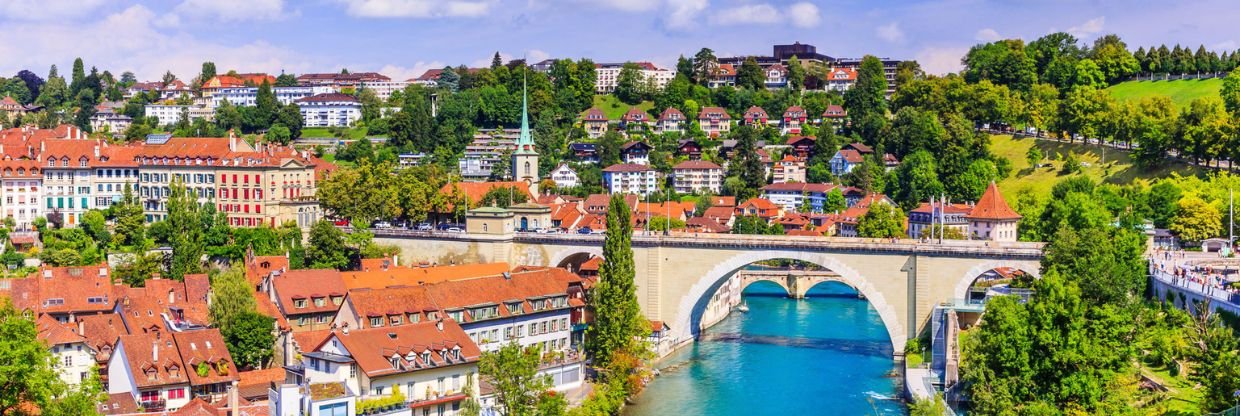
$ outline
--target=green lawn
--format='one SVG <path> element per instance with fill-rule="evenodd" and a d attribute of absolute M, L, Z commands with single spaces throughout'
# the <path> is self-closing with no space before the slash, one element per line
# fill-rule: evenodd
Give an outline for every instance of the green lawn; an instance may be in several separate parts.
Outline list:
<path fill-rule="evenodd" d="M 306 138 L 333 138 L 337 136 L 329 128 L 317 127 L 302 128 L 301 137 Z M 365 137 L 366 133 L 366 128 L 362 127 L 363 128 L 348 128 L 348 137 L 352 139 L 359 139 Z"/>
<path fill-rule="evenodd" d="M 619 120 L 623 114 L 627 112 L 631 106 L 622 102 L 613 95 L 595 95 L 593 106 L 598 108 L 604 112 L 609 120 Z M 653 107 L 653 102 L 649 101 L 643 101 L 636 106 L 646 112 Z"/>
<path fill-rule="evenodd" d="M 1118 100 L 1123 101 L 1136 100 L 1146 96 L 1161 95 L 1169 96 L 1178 108 L 1184 108 L 1195 99 L 1207 96 L 1219 96 L 1222 85 L 1222 78 L 1214 78 L 1202 80 L 1146 81 L 1129 81 L 1114 85 L 1106 89 Z"/>
<path fill-rule="evenodd" d="M 1182 376 L 1172 376 L 1165 366 L 1151 367 L 1142 364 L 1140 368 L 1142 373 L 1170 388 L 1165 397 L 1166 414 L 1177 415 L 1196 415 L 1202 413 L 1198 404 L 1201 398 L 1201 393 L 1193 383 L 1187 380 Z"/>
<path fill-rule="evenodd" d="M 1090 146 L 1079 143 L 1074 144 L 1030 138 L 1014 138 L 1009 135 L 992 135 L 990 147 L 993 154 L 1009 159 L 1013 167 L 1011 176 L 1000 181 L 999 186 L 1009 203 L 1015 203 L 1018 194 L 1023 190 L 1028 189 L 1045 200 L 1054 184 L 1065 176 L 1059 173 L 1062 163 L 1062 157 L 1069 152 L 1075 153 L 1084 166 L 1081 174 L 1088 176 L 1100 182 L 1126 184 L 1138 180 L 1148 180 L 1169 176 L 1173 171 L 1185 176 L 1200 173 L 1200 168 L 1194 167 L 1179 163 L 1148 171 L 1142 170 L 1134 166 L 1127 151 L 1107 148 L 1105 152 L 1106 162 L 1102 163 L 1102 148 L 1098 146 Z M 1027 150 L 1036 143 L 1044 156 L 1043 164 L 1050 163 L 1053 167 L 1031 168 L 1026 159 Z"/>

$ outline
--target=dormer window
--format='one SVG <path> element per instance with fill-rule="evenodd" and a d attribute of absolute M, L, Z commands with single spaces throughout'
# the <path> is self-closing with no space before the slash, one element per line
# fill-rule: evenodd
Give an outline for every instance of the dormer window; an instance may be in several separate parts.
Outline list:
<path fill-rule="evenodd" d="M 398 325 L 402 323 L 403 319 L 404 318 L 400 315 L 394 315 L 390 317 L 390 318 L 391 325 Z"/>
<path fill-rule="evenodd" d="M 408 314 L 408 319 L 410 323 L 416 323 L 420 321 L 420 314 L 416 313 L 412 313 Z"/>
<path fill-rule="evenodd" d="M 146 376 L 148 381 L 152 381 L 156 380 L 156 370 L 152 368 L 145 371 Z"/>
<path fill-rule="evenodd" d="M 393 355 L 390 359 L 391 364 L 393 369 L 399 369 L 400 357 L 397 355 Z"/>
<path fill-rule="evenodd" d="M 431 353 L 430 351 L 426 351 L 422 353 L 422 360 L 426 365 L 431 366 L 435 366 L 434 362 L 431 357 Z"/>
<path fill-rule="evenodd" d="M 316 307 L 322 307 L 326 304 L 324 298 L 314 298 L 314 303 Z"/>
<path fill-rule="evenodd" d="M 381 327 L 383 324 L 383 318 L 381 317 L 371 317 L 370 320 L 370 326 L 373 327 Z"/>
<path fill-rule="evenodd" d="M 305 308 L 306 306 L 306 300 L 304 299 L 295 299 L 294 302 L 294 306 L 299 309 L 301 308 Z"/>

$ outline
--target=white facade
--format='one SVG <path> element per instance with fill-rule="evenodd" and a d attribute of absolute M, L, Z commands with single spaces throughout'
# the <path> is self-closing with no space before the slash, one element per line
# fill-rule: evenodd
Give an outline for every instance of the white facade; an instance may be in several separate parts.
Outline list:
<path fill-rule="evenodd" d="M 82 341 L 69 344 L 54 345 L 51 349 L 53 356 L 54 366 L 62 381 L 71 386 L 77 386 L 95 371 L 94 367 L 95 363 L 94 352 Z"/>
<path fill-rule="evenodd" d="M 219 88 L 211 97 L 211 108 L 216 108 L 226 99 L 231 105 L 248 107 L 256 105 L 256 99 L 259 87 L 237 87 L 235 88 Z M 333 87 L 327 86 L 298 86 L 296 87 L 272 87 L 272 92 L 278 102 L 283 105 L 287 105 L 299 99 L 316 95 L 335 92 Z"/>
<path fill-rule="evenodd" d="M 104 209 L 120 201 L 123 196 L 124 187 L 128 186 L 133 188 L 134 196 L 138 195 L 137 185 L 139 172 L 136 166 L 132 167 L 99 167 L 94 169 L 94 177 L 93 182 L 95 188 L 93 198 L 94 207 Z"/>
<path fill-rule="evenodd" d="M 303 127 L 348 127 L 361 118 L 361 104 L 356 101 L 303 101 L 298 103 L 303 119 Z"/>
<path fill-rule="evenodd" d="M 561 164 L 550 172 L 550 178 L 555 182 L 557 187 L 562 188 L 571 188 L 579 186 L 579 176 L 573 169 L 566 164 Z"/>
<path fill-rule="evenodd" d="M 32 229 L 33 221 L 42 215 L 41 205 L 42 199 L 42 176 L 38 174 L 30 175 L 25 168 L 15 168 L 5 167 L 3 179 L 3 203 L 4 216 L 14 218 L 16 230 L 27 230 Z"/>
<path fill-rule="evenodd" d="M 674 178 L 673 177 L 675 192 L 684 194 L 689 193 L 707 192 L 711 194 L 717 194 L 722 190 L 723 172 L 721 168 L 716 167 L 714 168 L 686 168 L 682 169 L 678 168 L 673 170 Z"/>
<path fill-rule="evenodd" d="M 648 168 L 638 170 L 612 171 L 610 172 L 606 170 L 603 173 L 603 186 L 609 193 L 616 194 L 636 194 L 644 197 L 653 193 L 658 192 L 658 171 Z"/>
<path fill-rule="evenodd" d="M 130 368 L 124 344 L 118 342 L 115 350 L 109 359 L 108 372 L 108 394 L 126 393 L 133 395 L 136 402 L 141 406 L 147 402 L 156 402 L 163 401 L 165 410 L 175 410 L 186 405 L 192 398 L 191 389 L 188 382 L 162 385 L 146 388 L 139 388 L 134 378 L 134 372 L 139 370 Z M 184 372 L 189 369 L 179 369 Z"/>
<path fill-rule="evenodd" d="M 358 392 L 359 398 L 375 398 L 391 396 L 394 385 L 407 400 L 416 406 L 416 402 L 436 399 L 464 393 L 467 385 L 474 386 L 473 396 L 478 397 L 477 362 L 407 370 L 392 374 L 370 378 L 353 360 L 353 354 L 333 335 L 323 346 L 313 353 L 303 354 L 303 366 L 306 381 L 311 384 L 334 382 L 343 382 L 349 391 Z M 442 412 L 432 406 L 427 408 L 430 414 L 453 416 L 458 415 L 459 409 L 453 409 L 449 403 Z M 322 359 L 330 356 L 334 359 Z"/>
<path fill-rule="evenodd" d="M 167 105 L 149 104 L 144 107 L 144 117 L 157 117 L 161 126 L 169 125 L 177 123 L 181 118 L 183 113 L 190 114 L 190 106 L 182 105 Z"/>
<path fill-rule="evenodd" d="M 92 170 L 88 167 L 89 163 L 87 159 L 71 160 L 67 156 L 54 160 L 49 158 L 45 163 L 43 186 L 46 214 L 59 213 L 62 219 L 61 226 L 68 228 L 76 226 L 85 212 L 91 209 L 92 189 Z"/>
<path fill-rule="evenodd" d="M 377 97 L 385 101 L 389 99 L 393 92 L 403 90 L 412 83 L 404 81 L 375 81 L 371 82 L 361 82 L 361 88 L 374 91 Z"/>
<path fill-rule="evenodd" d="M 614 92 L 617 85 L 619 76 L 624 64 L 600 64 L 596 66 L 596 92 L 602 94 L 608 94 Z M 660 69 L 649 63 L 638 63 L 643 67 L 641 74 L 645 80 L 653 79 L 655 84 L 661 91 L 671 80 L 675 78 L 676 71 L 667 69 Z"/>
<path fill-rule="evenodd" d="M 91 117 L 90 123 L 91 127 L 94 132 L 101 132 L 105 130 L 113 134 L 122 133 L 132 124 L 132 118 L 122 114 L 117 114 L 110 112 L 100 112 Z"/>

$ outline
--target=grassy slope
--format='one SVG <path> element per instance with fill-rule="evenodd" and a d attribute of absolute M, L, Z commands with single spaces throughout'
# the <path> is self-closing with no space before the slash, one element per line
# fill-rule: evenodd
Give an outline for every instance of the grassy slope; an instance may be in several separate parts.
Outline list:
<path fill-rule="evenodd" d="M 1106 88 L 1117 100 L 1124 101 L 1136 100 L 1146 96 L 1159 95 L 1170 96 L 1178 108 L 1184 108 L 1194 99 L 1207 96 L 1218 96 L 1222 85 L 1222 79 L 1217 78 L 1202 80 L 1149 81 L 1133 81 L 1125 82 Z"/>
<path fill-rule="evenodd" d="M 593 106 L 598 108 L 604 112 L 609 120 L 619 120 L 623 114 L 627 112 L 631 106 L 620 101 L 613 95 L 595 95 Z M 644 101 L 636 106 L 645 111 L 653 107 L 653 102 L 649 101 Z"/>
<path fill-rule="evenodd" d="M 328 128 L 316 127 L 302 128 L 301 136 L 307 138 L 333 138 L 336 136 L 330 132 Z M 353 139 L 360 139 L 366 135 L 366 128 L 349 128 L 349 137 Z"/>
<path fill-rule="evenodd" d="M 1082 174 L 1101 182 L 1121 184 L 1131 183 L 1135 180 L 1148 180 L 1167 176 L 1174 172 L 1184 175 L 1198 174 L 1201 169 L 1180 163 L 1148 171 L 1143 171 L 1134 166 L 1126 150 L 1106 149 L 1106 164 L 1101 164 L 1102 150 L 1099 146 L 1087 146 L 1079 143 L 1073 144 L 1029 138 L 1016 139 L 1009 135 L 996 135 L 991 137 L 991 151 L 995 154 L 1006 158 L 1012 162 L 1012 175 L 1002 180 L 999 184 L 1005 198 L 1011 203 L 1015 203 L 1018 193 L 1025 189 L 1030 190 L 1044 199 L 1048 197 L 1052 186 L 1065 176 L 1058 174 L 1063 162 L 1059 160 L 1070 151 L 1076 154 L 1079 160 L 1087 164 L 1082 170 Z M 1053 167 L 1031 169 L 1025 156 L 1029 148 L 1037 143 L 1044 157 L 1043 163 L 1051 163 Z"/>

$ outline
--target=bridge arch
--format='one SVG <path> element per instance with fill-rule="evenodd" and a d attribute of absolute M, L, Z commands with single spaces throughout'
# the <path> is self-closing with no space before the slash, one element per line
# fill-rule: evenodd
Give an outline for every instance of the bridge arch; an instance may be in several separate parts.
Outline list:
<path fill-rule="evenodd" d="M 958 280 L 955 288 L 952 293 L 955 299 L 966 299 L 970 288 L 978 278 L 979 278 L 985 273 L 992 270 L 1005 267 L 1015 269 L 1027 273 L 1036 279 L 1040 279 L 1040 262 L 1033 260 L 990 260 L 978 264 L 968 270 Z"/>
<path fill-rule="evenodd" d="M 563 267 L 567 264 L 571 264 L 579 259 L 583 261 L 591 257 L 602 257 L 602 248 L 595 246 L 583 246 L 579 247 L 575 246 L 573 247 L 563 247 L 550 256 L 550 261 L 545 265 L 553 267 Z"/>
<path fill-rule="evenodd" d="M 747 265 L 761 261 L 780 259 L 797 260 L 815 264 L 836 273 L 838 278 L 834 280 L 852 287 L 867 299 L 879 315 L 889 336 L 894 353 L 903 351 L 907 338 L 906 331 L 893 304 L 867 279 L 857 271 L 829 253 L 818 252 L 796 251 L 753 250 L 737 253 L 719 262 L 711 269 L 696 277 L 694 283 L 680 300 L 676 309 L 677 325 L 672 327 L 676 341 L 687 341 L 698 337 L 703 313 L 713 294 L 731 277 Z"/>

